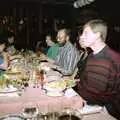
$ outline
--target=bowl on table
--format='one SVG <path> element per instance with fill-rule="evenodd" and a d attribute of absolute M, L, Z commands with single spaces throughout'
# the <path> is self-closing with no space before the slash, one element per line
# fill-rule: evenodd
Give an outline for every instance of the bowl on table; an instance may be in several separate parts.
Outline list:
<path fill-rule="evenodd" d="M 47 93 L 47 95 L 52 96 L 62 96 L 63 94 L 63 92 L 66 87 L 66 83 L 63 81 L 51 81 L 44 84 L 44 89 L 46 89 Z"/>

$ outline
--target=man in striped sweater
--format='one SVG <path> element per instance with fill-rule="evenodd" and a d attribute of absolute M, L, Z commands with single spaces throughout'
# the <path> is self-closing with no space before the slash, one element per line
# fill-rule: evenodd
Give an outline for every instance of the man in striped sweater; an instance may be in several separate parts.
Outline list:
<path fill-rule="evenodd" d="M 88 104 L 94 104 L 106 106 L 107 110 L 114 116 L 117 118 L 119 118 L 120 117 L 119 114 L 116 114 L 119 112 L 117 108 L 116 103 L 118 104 L 120 100 L 118 95 L 120 94 L 119 92 L 120 90 L 120 55 L 107 46 L 105 42 L 107 34 L 107 27 L 106 23 L 102 20 L 98 19 L 94 20 L 92 20 L 85 24 L 84 26 L 82 35 L 79 38 L 79 42 L 82 48 L 83 47 L 89 47 L 94 51 L 88 56 L 86 64 L 85 63 L 84 68 L 80 76 L 80 80 L 75 87 L 75 89 L 80 95 L 84 100 L 88 102 Z"/>
<path fill-rule="evenodd" d="M 55 60 L 49 61 L 51 63 L 47 65 L 49 66 L 55 70 L 56 70 L 63 74 L 64 75 L 71 75 L 73 74 L 75 69 L 77 66 L 77 61 L 78 63 L 80 56 L 79 58 L 79 54 L 75 46 L 70 42 L 69 38 L 69 34 L 67 29 L 64 28 L 59 30 L 57 35 L 58 49 L 58 53 L 54 59 Z"/>

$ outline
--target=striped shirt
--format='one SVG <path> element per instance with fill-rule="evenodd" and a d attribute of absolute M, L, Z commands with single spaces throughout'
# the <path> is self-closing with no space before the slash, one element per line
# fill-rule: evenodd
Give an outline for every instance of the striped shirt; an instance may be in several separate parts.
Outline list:
<path fill-rule="evenodd" d="M 56 58 L 55 59 L 55 63 L 58 67 L 56 68 L 64 75 L 71 75 L 74 71 L 78 61 L 79 61 L 79 55 L 77 49 L 69 42 L 65 42 L 67 43 L 63 46 L 59 47 L 58 54 Z"/>
<path fill-rule="evenodd" d="M 117 94 L 119 93 L 120 89 L 120 55 L 114 51 L 112 50 L 107 46 L 101 51 L 101 52 L 96 55 L 90 55 L 87 60 L 86 67 L 85 65 L 84 73 L 83 71 L 80 78 L 80 82 L 78 83 L 77 84 L 75 88 L 77 88 L 77 92 L 86 100 L 94 103 L 94 102 L 98 101 L 99 102 L 107 102 L 114 99 Z"/>

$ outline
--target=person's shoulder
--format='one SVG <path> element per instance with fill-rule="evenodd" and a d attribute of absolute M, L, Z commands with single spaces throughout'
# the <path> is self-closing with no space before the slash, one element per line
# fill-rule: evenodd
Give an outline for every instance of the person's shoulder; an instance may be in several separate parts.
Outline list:
<path fill-rule="evenodd" d="M 51 46 L 48 50 L 57 49 L 59 48 L 59 45 L 57 44 L 55 44 Z"/>
<path fill-rule="evenodd" d="M 59 45 L 60 44 L 56 43 L 51 46 L 53 47 L 59 47 Z"/>
<path fill-rule="evenodd" d="M 71 49 L 75 49 L 75 47 L 71 42 L 67 42 L 66 44 L 67 48 Z"/>
<path fill-rule="evenodd" d="M 119 53 L 116 51 L 110 48 L 105 52 L 107 52 L 107 56 L 109 56 L 112 60 L 119 61 L 120 63 L 120 53 Z"/>

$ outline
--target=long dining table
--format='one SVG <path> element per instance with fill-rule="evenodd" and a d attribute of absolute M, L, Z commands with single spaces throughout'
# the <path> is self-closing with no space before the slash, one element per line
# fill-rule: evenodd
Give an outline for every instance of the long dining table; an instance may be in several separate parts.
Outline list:
<path fill-rule="evenodd" d="M 21 91 L 19 91 L 11 93 L 1 94 L 0 92 L 0 116 L 3 116 L 9 114 L 18 114 L 22 113 L 24 108 L 29 107 L 37 107 L 39 112 L 43 113 L 44 112 L 61 111 L 66 108 L 73 109 L 82 109 L 83 105 L 83 99 L 77 93 L 72 95 L 68 96 L 65 94 L 64 94 L 61 96 L 48 96 L 50 95 L 46 94 L 46 90 L 42 89 L 41 90 L 41 86 L 37 87 L 37 85 L 35 88 L 33 84 L 30 84 L 30 85 Z M 88 114 L 83 116 L 83 120 L 93 120 L 91 119 L 98 120 L 116 120 L 110 115 L 109 115 L 105 109 L 104 109 L 99 112 L 92 114 Z M 24 63 L 23 61 L 25 60 L 23 59 L 24 60 L 16 63 L 20 63 L 19 67 L 23 66 L 21 64 L 25 63 L 24 66 L 26 65 L 26 58 Z M 52 73 L 51 73 L 47 75 L 50 76 L 51 76 Z M 57 73 L 54 73 L 54 75 L 57 75 Z M 13 62 L 12 65 L 13 67 Z M 13 68 L 15 68 L 14 66 Z M 35 62 L 36 64 L 36 61 Z M 27 66 L 28 68 L 28 65 Z M 59 74 L 58 75 L 59 77 Z M 33 79 L 33 76 L 32 77 Z"/>
<path fill-rule="evenodd" d="M 41 90 L 41 87 L 37 88 L 38 87 L 34 88 L 33 86 L 30 86 L 25 89 L 25 91 L 19 96 L 14 96 L 16 95 L 7 96 L 7 94 L 3 96 L 0 96 L 0 116 L 6 115 L 9 114 L 18 114 L 22 113 L 24 108 L 27 107 L 37 107 L 39 111 L 40 112 L 44 112 L 59 111 L 64 109 L 65 108 L 70 108 L 74 109 L 82 107 L 82 100 L 80 96 L 76 94 L 76 95 L 69 97 L 64 95 L 62 96 L 48 96 L 44 90 Z M 83 116 L 83 120 L 92 120 L 90 119 L 99 120 L 117 120 L 111 116 L 106 112 L 108 111 L 103 110 L 98 113 L 85 115 Z"/>
<path fill-rule="evenodd" d="M 10 96 L 7 95 L 7 94 L 3 96 L 0 96 L 0 115 L 5 114 L 14 113 L 18 113 L 22 112 L 23 108 L 30 105 L 30 106 L 34 106 L 38 107 L 39 111 L 41 112 L 46 111 L 44 112 L 50 111 L 62 109 L 62 107 L 65 108 L 63 107 L 68 107 L 75 106 L 74 102 L 75 104 L 76 102 L 76 105 L 78 100 L 79 102 L 79 106 L 82 106 L 82 103 L 80 101 L 81 101 L 81 97 L 77 95 L 73 97 L 59 96 L 49 96 L 47 95 L 45 90 L 41 90 L 40 86 L 39 88 L 36 87 L 35 89 L 33 86 L 29 86 L 31 87 L 26 88 L 21 96 L 17 96 L 17 95 L 15 96 L 14 94 Z"/>

